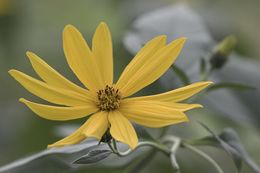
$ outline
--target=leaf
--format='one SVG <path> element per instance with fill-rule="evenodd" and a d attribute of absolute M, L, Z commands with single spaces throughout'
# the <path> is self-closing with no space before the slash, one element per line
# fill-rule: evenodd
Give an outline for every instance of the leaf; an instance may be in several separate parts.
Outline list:
<path fill-rule="evenodd" d="M 89 152 L 90 149 L 104 147 L 104 145 L 97 145 L 97 141 L 90 141 L 76 145 L 68 146 L 64 147 L 54 148 L 47 149 L 27 157 L 18 160 L 8 164 L 1 167 L 0 168 L 0 173 L 5 173 L 10 172 L 14 173 L 27 172 L 36 172 L 43 173 L 50 169 L 58 169 L 59 171 L 64 170 L 68 170 L 69 168 L 73 169 L 72 168 L 70 163 L 77 158 Z M 47 168 L 43 165 L 49 165 L 48 168 Z M 51 164 L 53 163 L 60 163 L 58 164 Z"/>
<path fill-rule="evenodd" d="M 62 147 L 52 148 L 44 150 L 23 158 L 19 159 L 1 167 L 0 168 L 0 173 L 25 173 L 29 172 L 46 173 L 46 172 L 51 173 L 76 171 L 83 168 L 78 164 L 71 164 L 77 160 L 89 154 L 92 155 L 99 153 L 95 159 L 100 159 L 99 161 L 107 155 L 110 153 L 105 151 L 110 150 L 106 144 L 102 144 L 98 145 L 98 141 L 92 140 L 87 140 L 87 141 L 74 145 Z M 118 159 L 118 157 L 114 155 L 104 160 L 101 165 L 97 164 L 84 164 L 84 170 L 92 172 L 92 170 L 100 170 L 100 172 L 107 172 L 109 168 L 117 168 L 122 165 L 126 165 L 132 160 L 143 154 L 147 151 L 147 148 L 139 148 L 138 151 L 133 153 L 127 157 Z M 65 126 L 58 135 L 62 135 L 62 136 L 74 128 L 74 126 Z M 127 150 L 126 144 L 118 143 L 117 146 L 122 151 Z M 146 131 L 142 131 L 142 136 L 147 138 L 151 137 Z M 101 150 L 101 153 L 98 152 Z M 67 131 L 66 127 L 68 127 Z"/>
<path fill-rule="evenodd" d="M 172 65 L 172 69 L 176 74 L 179 78 L 180 80 L 183 84 L 184 85 L 189 85 L 190 83 L 190 81 L 188 77 L 184 71 L 176 66 L 177 65 Z"/>
<path fill-rule="evenodd" d="M 201 57 L 204 57 L 206 62 L 210 59 L 206 56 L 212 49 L 216 42 L 211 35 L 216 33 L 210 33 L 200 15 L 188 5 L 175 3 L 174 5 L 161 8 L 143 14 L 137 17 L 134 21 L 130 30 L 124 35 L 124 44 L 127 50 L 134 55 L 147 41 L 160 34 L 166 34 L 168 42 L 180 37 L 184 36 L 188 38 L 187 42 L 181 53 L 175 63 L 180 69 L 184 70 L 191 82 L 200 80 Z M 216 116 L 223 116 L 224 118 L 228 118 L 239 124 L 249 123 L 260 127 L 260 107 L 255 103 L 260 103 L 260 94 L 259 90 L 249 90 L 246 92 L 241 92 L 235 93 L 230 90 L 216 90 L 215 92 L 211 92 L 203 97 L 201 100 L 203 105 L 212 111 L 217 112 Z M 251 86 L 260 86 L 260 80 L 258 80 L 260 72 L 259 63 L 254 58 L 244 57 L 235 53 L 232 53 L 227 64 L 220 71 L 216 71 L 208 78 L 216 83 L 224 81 L 232 81 L 232 82 L 248 84 Z M 175 74 L 169 72 L 160 78 L 161 87 L 167 90 L 181 86 L 180 82 Z M 230 109 L 230 104 L 226 104 L 231 102 L 235 109 Z"/>
<path fill-rule="evenodd" d="M 92 150 L 90 151 L 85 155 L 81 157 L 72 163 L 75 164 L 89 164 L 97 162 L 102 160 L 106 158 L 112 153 L 111 150 Z"/>
<path fill-rule="evenodd" d="M 216 142 L 217 142 L 215 146 L 217 146 L 225 150 L 232 158 L 239 172 L 241 169 L 242 163 L 242 159 L 240 155 L 240 153 L 233 148 L 227 143 L 222 139 L 220 137 L 221 133 L 219 136 L 214 133 L 206 124 L 202 123 L 200 123 L 207 131 L 211 133 L 213 138 L 215 138 Z M 218 144 L 220 145 L 217 145 Z"/>
<path fill-rule="evenodd" d="M 240 155 L 243 161 L 250 167 L 251 167 L 254 172 L 259 173 L 260 173 L 260 169 L 259 165 L 256 164 L 249 155 L 245 148 L 244 147 L 241 143 L 241 142 L 238 135 L 235 131 L 234 129 L 230 128 L 225 128 L 221 134 L 218 136 L 227 143 L 233 148 L 240 153 Z"/>
<path fill-rule="evenodd" d="M 206 60 L 203 58 L 201 58 L 200 61 L 200 75 L 203 76 L 205 74 L 206 70 Z"/>
<path fill-rule="evenodd" d="M 155 140 L 147 131 L 143 126 L 137 124 L 133 124 L 137 134 L 140 141 L 148 141 L 146 140 L 150 141 L 154 141 Z"/>
<path fill-rule="evenodd" d="M 251 158 L 245 149 L 240 140 L 237 134 L 234 130 L 230 128 L 226 128 L 218 135 L 215 134 L 208 126 L 203 123 L 200 123 L 207 131 L 211 133 L 212 136 L 208 136 L 197 140 L 187 142 L 192 145 L 207 145 L 221 148 L 229 154 L 233 160 L 238 170 L 240 171 L 242 166 L 242 161 L 243 161 L 256 173 L 260 173 L 260 168 Z"/>
<path fill-rule="evenodd" d="M 249 85 L 237 83 L 217 83 L 219 84 L 210 85 L 212 86 L 208 87 L 207 92 L 211 92 L 219 89 L 231 89 L 240 91 L 245 90 L 251 90 L 256 89 L 258 88 Z"/>

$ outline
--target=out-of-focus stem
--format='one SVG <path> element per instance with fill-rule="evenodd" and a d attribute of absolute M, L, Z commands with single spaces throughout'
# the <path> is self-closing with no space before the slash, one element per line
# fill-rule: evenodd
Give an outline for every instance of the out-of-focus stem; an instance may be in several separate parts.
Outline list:
<path fill-rule="evenodd" d="M 224 173 L 224 172 L 216 162 L 215 160 L 214 160 L 208 155 L 195 147 L 193 147 L 193 146 L 186 143 L 182 143 L 182 146 L 188 149 L 189 149 L 195 153 L 202 157 L 214 166 L 218 173 Z"/>

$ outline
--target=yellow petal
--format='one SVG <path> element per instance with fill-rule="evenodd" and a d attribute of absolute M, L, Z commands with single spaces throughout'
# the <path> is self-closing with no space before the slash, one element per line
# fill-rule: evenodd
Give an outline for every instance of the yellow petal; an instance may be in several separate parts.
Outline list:
<path fill-rule="evenodd" d="M 94 137 L 100 140 L 105 133 L 109 126 L 108 117 L 108 113 L 103 111 L 102 111 L 93 115 L 88 119 L 86 127 L 82 132 L 86 137 Z"/>
<path fill-rule="evenodd" d="M 108 117 L 106 112 L 98 112 L 90 117 L 82 126 L 70 135 L 67 137 L 55 143 L 48 146 L 49 147 L 60 147 L 60 146 L 76 144 L 84 140 L 88 137 L 94 137 L 100 139 L 106 131 L 108 127 L 109 123 L 108 122 Z"/>
<path fill-rule="evenodd" d="M 132 125 L 127 118 L 118 111 L 111 111 L 113 112 L 109 112 L 109 121 L 111 125 L 110 130 L 110 132 L 113 138 L 114 138 L 117 140 L 129 145 L 130 148 L 133 149 L 137 146 L 138 140 L 136 132 Z"/>
<path fill-rule="evenodd" d="M 104 83 L 103 85 L 112 85 L 113 81 L 113 56 L 112 43 L 111 34 L 107 25 L 103 22 L 101 22 L 97 28 L 93 38 L 92 45 L 92 51 L 94 55 L 94 57 L 96 61 L 102 77 Z"/>
<path fill-rule="evenodd" d="M 70 120 L 81 118 L 98 111 L 98 108 L 93 104 L 87 104 L 84 106 L 67 107 L 53 106 L 35 103 L 22 98 L 20 101 L 27 105 L 32 111 L 41 117 L 46 119 L 53 120 L 57 120 L 61 121 Z"/>
<path fill-rule="evenodd" d="M 15 70 L 11 70 L 10 69 L 9 74 L 13 77 L 26 89 L 33 94 L 47 101 L 57 104 L 69 106 L 75 106 L 84 105 L 89 102 L 90 98 L 87 96 L 71 91 L 66 90 L 52 86 L 50 86 L 43 82 L 33 78 L 19 71 Z"/>
<path fill-rule="evenodd" d="M 103 83 L 96 63 L 93 57 L 93 55 L 88 46 L 86 42 L 81 34 L 75 27 L 71 25 L 67 25 L 64 30 L 63 35 L 63 46 L 65 55 L 68 63 L 70 67 L 75 74 L 78 78 L 85 86 L 91 90 L 95 91 L 98 89 L 102 88 L 102 83 Z"/>
<path fill-rule="evenodd" d="M 123 88 L 123 87 L 134 74 L 143 66 L 145 62 L 149 62 L 155 53 L 160 49 L 165 46 L 166 42 L 166 36 L 163 35 L 161 36 L 156 37 L 147 43 L 145 45 L 137 54 L 133 59 L 127 66 L 124 70 L 119 79 L 116 85 L 119 88 Z"/>
<path fill-rule="evenodd" d="M 209 81 L 205 82 L 200 82 L 194 83 L 190 85 L 183 87 L 167 92 L 159 94 L 148 96 L 138 97 L 132 98 L 130 99 L 144 101 L 146 100 L 149 100 L 169 102 L 177 102 L 182 101 L 196 94 L 210 85 L 214 83 L 212 82 Z"/>
<path fill-rule="evenodd" d="M 87 122 L 85 122 L 81 127 L 74 132 L 68 136 L 52 144 L 48 145 L 48 148 L 55 147 L 61 147 L 63 146 L 76 144 L 86 139 L 85 135 L 82 132 L 83 129 L 86 128 Z"/>
<path fill-rule="evenodd" d="M 123 85 L 125 86 L 120 87 L 120 91 L 121 91 L 124 97 L 126 97 L 135 93 L 146 86 L 150 84 L 159 78 L 174 62 L 181 51 L 186 39 L 185 38 L 181 38 L 172 42 L 166 46 L 162 48 L 153 55 L 149 61 L 143 61 L 143 66 L 138 69 L 128 80 L 129 81 Z"/>
<path fill-rule="evenodd" d="M 35 71 L 46 83 L 54 86 L 57 87 L 69 90 L 74 90 L 72 91 L 78 92 L 82 94 L 86 94 L 88 91 L 76 85 L 64 77 L 54 69 L 51 67 L 37 55 L 31 52 L 28 52 L 26 53 Z"/>
<path fill-rule="evenodd" d="M 198 108 L 202 108 L 203 106 L 199 104 L 188 104 L 182 103 L 168 102 L 153 100 L 138 100 L 135 98 L 128 98 L 123 100 L 123 104 L 132 104 L 136 105 L 136 103 L 145 104 L 146 104 L 147 101 L 149 105 L 150 104 L 154 104 L 157 105 L 166 106 L 170 108 L 171 109 L 173 109 L 183 112 L 193 109 Z M 139 98 L 138 96 L 137 98 Z"/>
<path fill-rule="evenodd" d="M 65 145 L 69 145 L 76 144 L 84 140 L 88 137 L 94 137 L 99 139 L 103 136 L 106 131 L 108 127 L 108 119 L 107 112 L 98 112 L 90 117 L 81 127 L 70 135 L 63 139 L 48 146 L 49 147 L 60 147 Z"/>
<path fill-rule="evenodd" d="M 147 101 L 141 101 L 137 100 L 135 101 L 131 100 L 131 101 L 127 100 L 123 100 L 120 106 L 119 111 L 123 114 L 129 119 L 139 124 L 149 127 L 161 127 L 169 125 L 188 121 L 188 119 L 186 115 L 182 112 L 183 106 L 181 109 L 178 106 L 163 102 Z M 188 109 L 195 106 L 192 106 L 184 109 Z"/>

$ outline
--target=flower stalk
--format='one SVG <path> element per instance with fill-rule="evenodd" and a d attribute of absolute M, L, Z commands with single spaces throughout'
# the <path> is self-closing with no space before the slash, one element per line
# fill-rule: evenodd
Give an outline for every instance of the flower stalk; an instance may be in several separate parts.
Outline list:
<path fill-rule="evenodd" d="M 216 162 L 215 160 L 214 160 L 208 155 L 202 151 L 191 145 L 183 142 L 182 145 L 183 147 L 188 149 L 192 151 L 206 160 L 216 169 L 218 173 L 224 173 L 224 172 L 221 168 Z"/>

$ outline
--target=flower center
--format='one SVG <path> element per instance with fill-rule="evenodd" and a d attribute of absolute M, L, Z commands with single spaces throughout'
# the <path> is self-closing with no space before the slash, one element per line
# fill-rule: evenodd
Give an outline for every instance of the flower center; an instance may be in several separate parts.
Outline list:
<path fill-rule="evenodd" d="M 120 100 L 121 98 L 119 90 L 107 85 L 105 88 L 105 89 L 100 90 L 96 93 L 98 94 L 97 97 L 98 98 L 97 105 L 101 111 L 111 111 L 116 109 L 119 108 L 120 104 Z"/>

